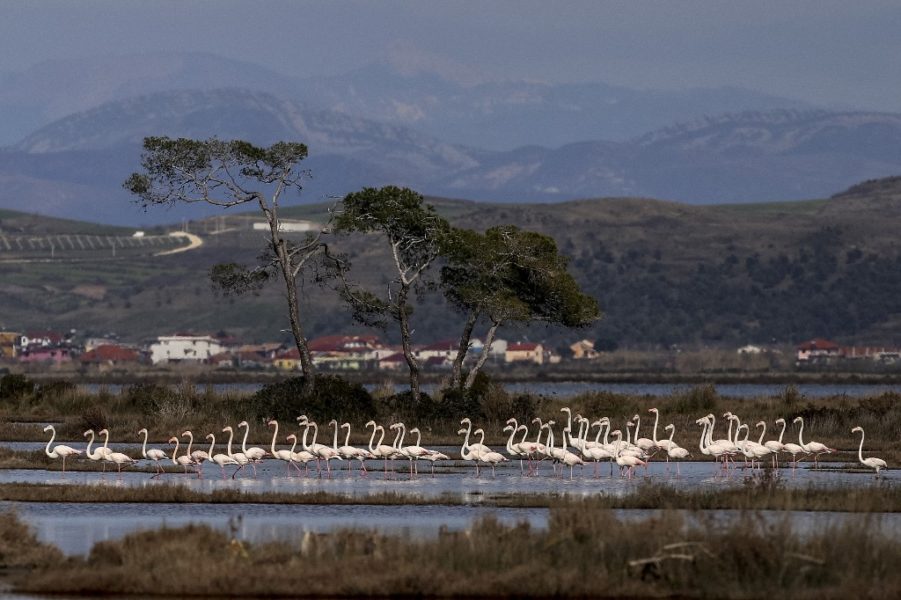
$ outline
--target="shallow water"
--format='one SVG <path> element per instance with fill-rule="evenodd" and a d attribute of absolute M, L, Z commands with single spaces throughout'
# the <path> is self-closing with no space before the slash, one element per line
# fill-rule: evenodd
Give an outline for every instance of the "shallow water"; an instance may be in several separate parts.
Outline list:
<path fill-rule="evenodd" d="M 422 498 L 436 498 L 444 496 L 470 503 L 479 503 L 485 496 L 548 493 L 582 496 L 600 493 L 620 495 L 634 490 L 644 481 L 665 482 L 678 489 L 712 488 L 743 485 L 746 480 L 760 475 L 740 466 L 725 473 L 713 462 L 681 462 L 678 476 L 674 466 L 652 460 L 648 469 L 639 469 L 631 480 L 619 476 L 618 468 L 604 462 L 597 467 L 597 476 L 593 465 L 574 469 L 574 478 L 569 479 L 569 469 L 555 475 L 550 464 L 540 463 L 536 476 L 522 476 L 518 460 L 498 465 L 494 475 L 490 469 L 482 468 L 478 475 L 471 463 L 456 460 L 440 462 L 432 476 L 429 464 L 419 464 L 419 476 L 410 477 L 406 461 L 396 461 L 385 474 L 382 461 L 368 461 L 368 476 L 361 476 L 358 468 L 348 471 L 346 461 L 333 463 L 331 479 L 324 470 L 322 476 L 317 476 L 315 464 L 310 465 L 309 476 L 293 472 L 286 474 L 285 463 L 268 459 L 257 467 L 257 476 L 247 467 L 232 480 L 233 467 L 227 468 L 225 480 L 215 465 L 204 463 L 201 479 L 192 474 L 166 474 L 154 479 L 146 472 L 67 472 L 20 469 L 0 470 L 0 483 L 20 482 L 48 484 L 70 483 L 122 487 L 150 487 L 166 483 L 176 483 L 204 493 L 220 489 L 233 489 L 251 492 L 287 492 L 306 493 L 322 491 L 357 498 L 388 492 Z M 872 473 L 842 471 L 834 468 L 815 470 L 804 461 L 798 468 L 784 467 L 779 469 L 779 477 L 787 487 L 804 487 L 814 484 L 831 487 L 876 485 Z M 894 478 L 890 475 L 877 485 L 901 485 L 901 479 Z M 855 464 L 853 457 L 849 456 L 849 464 Z"/>

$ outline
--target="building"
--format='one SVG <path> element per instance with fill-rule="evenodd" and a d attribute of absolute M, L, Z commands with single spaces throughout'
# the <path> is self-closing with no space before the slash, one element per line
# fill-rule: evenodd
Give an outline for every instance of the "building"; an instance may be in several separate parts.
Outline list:
<path fill-rule="evenodd" d="M 545 355 L 543 346 L 539 343 L 521 342 L 508 344 L 505 355 L 505 362 L 509 363 L 520 362 L 532 362 L 538 364 L 543 364 Z"/>
<path fill-rule="evenodd" d="M 134 349 L 112 344 L 103 344 L 95 347 L 82 354 L 79 358 L 79 361 L 86 366 L 90 365 L 100 367 L 108 367 L 126 364 L 135 364 L 141 361 L 141 355 Z"/>
<path fill-rule="evenodd" d="M 12 359 L 16 357 L 17 353 L 18 340 L 21 338 L 21 334 L 17 332 L 10 332 L 2 331 L 0 334 L 0 360 L 7 359 Z"/>
<path fill-rule="evenodd" d="M 798 363 L 811 364 L 832 362 L 840 357 L 841 353 L 840 346 L 836 343 L 822 338 L 818 338 L 798 344 L 796 359 Z"/>
<path fill-rule="evenodd" d="M 583 339 L 570 345 L 569 347 L 572 353 L 573 359 L 579 360 L 584 359 L 595 359 L 600 354 L 594 349 L 594 340 Z"/>
<path fill-rule="evenodd" d="M 365 335 L 333 335 L 313 339 L 309 341 L 308 345 L 314 364 L 326 370 L 357 370 L 371 368 L 376 368 L 384 347 L 377 336 Z"/>
<path fill-rule="evenodd" d="M 414 351 L 416 358 L 424 363 L 428 363 L 431 359 L 440 359 L 433 364 L 439 364 L 445 361 L 453 361 L 457 354 L 459 349 L 459 340 L 454 340 L 450 339 L 437 342 L 421 347 Z"/>
<path fill-rule="evenodd" d="M 153 364 L 162 364 L 186 362 L 207 363 L 211 357 L 224 351 L 223 347 L 217 339 L 210 336 L 197 336 L 185 334 L 178 334 L 171 336 L 158 336 L 158 341 L 150 346 L 150 357 Z"/>

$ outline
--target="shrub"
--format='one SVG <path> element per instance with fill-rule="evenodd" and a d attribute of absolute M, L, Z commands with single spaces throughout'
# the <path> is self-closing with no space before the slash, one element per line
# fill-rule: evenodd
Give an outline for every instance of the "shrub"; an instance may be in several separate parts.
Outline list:
<path fill-rule="evenodd" d="M 175 399 L 176 393 L 167 386 L 151 383 L 139 383 L 130 386 L 124 390 L 123 396 L 127 403 L 145 415 L 155 415 L 159 413 L 161 409 L 171 404 Z"/>
<path fill-rule="evenodd" d="M 30 380 L 25 376 L 20 374 L 5 374 L 0 380 L 0 401 L 20 400 L 35 393 L 35 383 Z"/>
<path fill-rule="evenodd" d="M 707 383 L 699 386 L 695 386 L 677 397 L 673 405 L 673 410 L 682 414 L 693 414 L 699 412 L 715 412 L 719 397 L 714 384 Z"/>
<path fill-rule="evenodd" d="M 349 382 L 338 376 L 332 375 L 316 375 L 314 392 L 308 396 L 304 394 L 304 376 L 296 377 L 264 386 L 250 397 L 246 409 L 257 418 L 274 418 L 282 420 L 291 421 L 301 414 L 305 414 L 315 421 L 330 419 L 353 421 L 370 418 L 374 410 L 374 404 L 371 395 L 361 384 Z"/>

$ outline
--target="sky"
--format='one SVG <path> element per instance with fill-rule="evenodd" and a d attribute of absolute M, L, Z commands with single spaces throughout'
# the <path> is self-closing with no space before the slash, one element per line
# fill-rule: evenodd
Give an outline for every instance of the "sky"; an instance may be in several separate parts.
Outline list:
<path fill-rule="evenodd" d="M 258 64 L 294 76 L 341 74 L 382 57 L 392 48 L 420 48 L 489 79 L 526 79 L 553 82 L 599 81 L 639 88 L 667 88 L 738 86 L 828 106 L 901 111 L 901 2 L 884 0 L 741 0 L 503 1 L 383 1 L 93 0 L 3 0 L 0 24 L 0 71 L 21 71 L 44 60 L 165 51 L 205 52 Z"/>

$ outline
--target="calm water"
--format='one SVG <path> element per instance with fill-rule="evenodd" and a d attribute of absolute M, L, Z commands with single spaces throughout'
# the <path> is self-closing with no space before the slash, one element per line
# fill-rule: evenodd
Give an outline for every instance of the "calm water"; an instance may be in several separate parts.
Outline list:
<path fill-rule="evenodd" d="M 550 383 L 539 382 L 503 383 L 505 389 L 512 393 L 525 392 L 548 396 L 567 397 L 586 392 L 600 391 L 642 396 L 665 396 L 693 389 L 694 384 L 640 383 L 615 383 L 570 381 Z M 888 391 L 901 392 L 901 384 L 820 384 L 806 383 L 795 386 L 803 396 L 814 398 L 837 396 L 860 397 L 879 394 Z M 758 398 L 779 396 L 786 388 L 786 384 L 716 384 L 716 389 L 720 396 L 734 398 Z M 210 386 L 217 393 L 233 392 L 242 393 L 252 393 L 260 389 L 263 385 L 258 383 L 232 383 L 228 384 L 214 384 Z M 89 393 L 97 393 L 101 387 L 114 394 L 120 392 L 123 386 L 113 385 L 86 384 L 78 387 Z M 423 392 L 432 393 L 436 390 L 436 386 L 428 384 L 423 386 Z M 365 387 L 371 390 L 382 385 L 370 384 Z M 399 384 L 395 386 L 396 391 L 403 391 L 405 387 Z M 205 385 L 198 385 L 197 389 L 205 389 Z"/>

